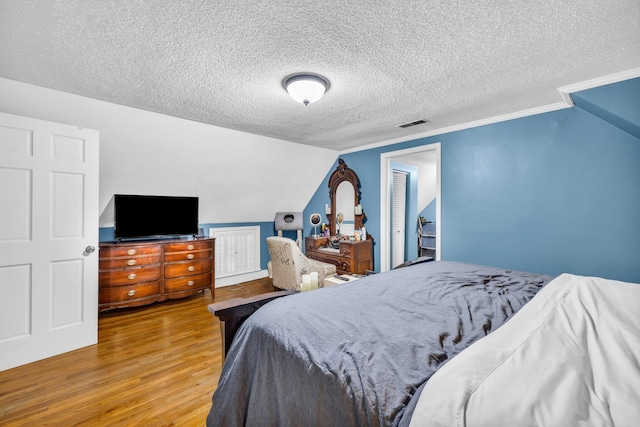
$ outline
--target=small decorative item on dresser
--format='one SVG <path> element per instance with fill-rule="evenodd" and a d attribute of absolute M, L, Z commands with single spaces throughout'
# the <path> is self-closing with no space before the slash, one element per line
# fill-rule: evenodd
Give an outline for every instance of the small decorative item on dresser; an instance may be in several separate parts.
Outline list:
<path fill-rule="evenodd" d="M 322 218 L 319 213 L 312 213 L 310 217 L 309 221 L 312 226 L 314 226 L 314 236 L 318 237 L 317 228 L 321 223 L 322 221 Z"/>

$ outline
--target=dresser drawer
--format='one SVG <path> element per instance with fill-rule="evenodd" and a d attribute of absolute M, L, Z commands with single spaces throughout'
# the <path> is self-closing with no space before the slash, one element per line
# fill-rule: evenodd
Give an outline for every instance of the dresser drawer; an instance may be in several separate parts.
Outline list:
<path fill-rule="evenodd" d="M 214 286 L 215 276 L 214 272 L 215 238 L 203 238 L 198 240 L 176 239 L 158 239 L 145 241 L 141 240 L 117 242 L 101 242 L 99 254 L 99 310 L 103 311 L 117 308 L 141 306 L 168 299 L 183 298 L 209 288 L 213 298 L 215 290 Z"/>
<path fill-rule="evenodd" d="M 181 252 L 165 252 L 164 259 L 165 263 L 166 262 L 187 261 L 199 259 L 212 258 L 212 250 L 210 249 L 208 250 L 193 251 Z"/>
<path fill-rule="evenodd" d="M 307 257 L 314 260 L 326 263 L 331 264 L 339 268 L 343 259 L 339 254 L 332 255 L 334 254 L 327 254 L 321 251 L 316 251 L 314 252 L 307 253 Z"/>
<path fill-rule="evenodd" d="M 372 251 L 372 240 L 358 241 L 340 241 L 338 250 L 317 246 L 321 243 L 327 244 L 327 240 L 307 237 L 305 240 L 306 254 L 307 257 L 315 260 L 335 265 L 339 274 L 365 274 L 367 270 L 373 270 Z"/>
<path fill-rule="evenodd" d="M 200 288 L 207 288 L 211 286 L 211 273 L 207 273 L 198 275 L 168 279 L 165 280 L 164 289 L 166 293 L 188 291 Z"/>
<path fill-rule="evenodd" d="M 305 240 L 305 244 L 306 250 L 313 250 L 318 249 L 325 246 L 329 244 L 329 239 L 326 237 L 316 238 L 310 237 L 306 237 Z"/>
<path fill-rule="evenodd" d="M 351 272 L 351 259 L 337 255 L 332 257 L 330 256 L 324 256 L 320 251 L 316 252 L 312 258 L 318 261 L 330 264 L 336 266 L 337 271 L 347 272 Z"/>
<path fill-rule="evenodd" d="M 101 258 L 99 261 L 99 270 L 118 269 L 139 266 L 146 266 L 156 264 L 160 264 L 161 256 L 158 252 L 158 254 L 143 256 L 134 256 L 118 258 Z"/>
<path fill-rule="evenodd" d="M 198 274 L 210 272 L 212 268 L 211 269 L 212 259 L 202 259 L 200 260 L 186 261 L 184 262 L 168 263 L 164 265 L 165 278 L 171 278 Z"/>
<path fill-rule="evenodd" d="M 109 287 L 126 285 L 159 280 L 161 276 L 161 269 L 160 265 L 149 267 L 131 268 L 116 270 L 99 271 L 99 281 L 101 287 Z"/>
<path fill-rule="evenodd" d="M 100 257 L 108 258 L 119 257 L 124 257 L 140 255 L 144 255 L 161 254 L 161 245 L 157 244 L 155 245 L 138 245 L 116 246 L 118 245 L 101 247 L 100 250 Z"/>
<path fill-rule="evenodd" d="M 99 294 L 99 303 L 102 304 L 122 302 L 130 301 L 153 297 L 160 297 L 160 285 L 159 281 L 154 281 L 141 284 L 124 286 L 109 288 L 110 287 L 101 288 Z"/>
<path fill-rule="evenodd" d="M 189 240 L 191 241 L 169 243 L 165 244 L 165 253 L 172 252 L 183 252 L 188 251 L 201 250 L 212 249 L 213 245 L 211 240 L 205 241 L 197 241 Z"/>

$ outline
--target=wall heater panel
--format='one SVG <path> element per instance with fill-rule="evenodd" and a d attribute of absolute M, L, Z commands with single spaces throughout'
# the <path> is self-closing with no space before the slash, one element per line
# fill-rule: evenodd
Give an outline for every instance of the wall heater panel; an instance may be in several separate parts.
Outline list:
<path fill-rule="evenodd" d="M 249 226 L 245 227 L 213 228 L 209 229 L 209 237 L 216 237 L 215 246 L 215 257 L 216 279 L 256 272 L 260 270 L 260 230 L 259 226 Z"/>

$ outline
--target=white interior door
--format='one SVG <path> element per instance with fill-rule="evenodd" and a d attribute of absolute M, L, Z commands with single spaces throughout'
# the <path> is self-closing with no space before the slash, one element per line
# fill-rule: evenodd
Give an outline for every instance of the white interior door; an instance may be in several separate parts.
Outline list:
<path fill-rule="evenodd" d="M 392 268 L 396 267 L 404 262 L 405 254 L 405 237 L 406 197 L 407 175 L 405 172 L 393 171 L 392 194 Z"/>
<path fill-rule="evenodd" d="M 97 251 L 93 252 L 98 243 L 98 195 L 99 139 L 97 131 L 1 113 L 0 115 L 0 371 L 97 343 L 98 268 Z"/>

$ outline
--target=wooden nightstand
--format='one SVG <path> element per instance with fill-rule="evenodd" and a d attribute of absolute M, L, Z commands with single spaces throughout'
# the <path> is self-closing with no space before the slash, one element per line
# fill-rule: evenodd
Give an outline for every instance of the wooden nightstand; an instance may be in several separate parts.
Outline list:
<path fill-rule="evenodd" d="M 305 254 L 308 258 L 335 265 L 338 274 L 359 274 L 364 275 L 367 270 L 373 270 L 373 251 L 372 240 L 355 241 L 347 240 L 341 240 L 337 249 L 325 247 L 330 243 L 328 237 L 305 237 Z"/>

